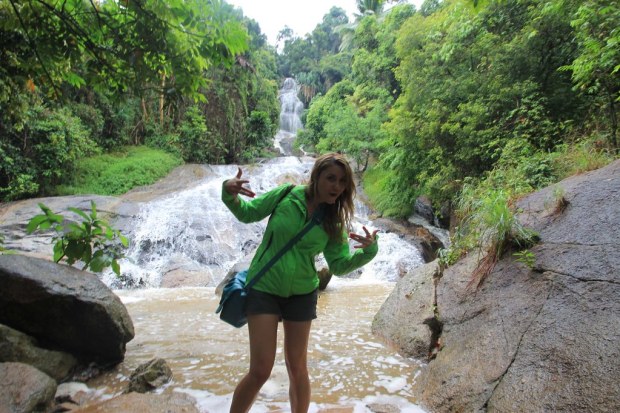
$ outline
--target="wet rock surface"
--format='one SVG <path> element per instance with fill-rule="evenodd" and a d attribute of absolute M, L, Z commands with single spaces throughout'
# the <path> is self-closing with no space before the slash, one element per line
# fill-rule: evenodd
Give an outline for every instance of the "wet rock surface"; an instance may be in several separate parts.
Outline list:
<path fill-rule="evenodd" d="M 530 250 L 536 260 L 531 268 L 507 253 L 476 291 L 469 284 L 477 257 L 473 254 L 444 270 L 435 287 L 436 317 L 443 327 L 436 343 L 439 347 L 416 381 L 413 392 L 430 412 L 462 411 L 495 412 L 530 411 L 611 412 L 620 411 L 617 379 L 620 375 L 620 317 L 620 219 L 618 213 L 620 202 L 620 160 L 603 168 L 570 178 L 528 196 L 518 202 L 521 223 L 539 232 L 540 242 Z M 415 355 L 400 338 L 405 336 L 397 331 L 420 331 L 429 313 L 417 310 L 423 303 L 432 304 L 426 292 L 417 300 L 409 300 L 404 290 L 424 290 L 429 278 L 423 267 L 404 276 L 386 302 L 386 306 L 399 311 L 380 312 L 381 320 L 377 324 L 378 332 L 399 346 L 402 352 Z M 404 313 L 409 315 L 409 328 L 394 330 L 393 325 L 404 322 L 400 316 Z M 562 208 L 558 209 L 558 193 L 563 193 Z"/>
<path fill-rule="evenodd" d="M 0 322 L 35 338 L 49 349 L 64 351 L 86 360 L 92 360 L 105 364 L 113 364 L 122 360 L 125 352 L 125 344 L 134 337 L 133 324 L 125 307 L 117 296 L 102 282 L 94 274 L 78 270 L 72 267 L 51 262 L 46 260 L 18 255 L 0 255 Z"/>

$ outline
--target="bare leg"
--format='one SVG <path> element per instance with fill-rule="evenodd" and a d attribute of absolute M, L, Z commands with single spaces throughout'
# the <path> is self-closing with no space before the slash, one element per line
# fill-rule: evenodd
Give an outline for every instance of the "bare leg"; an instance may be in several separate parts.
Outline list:
<path fill-rule="evenodd" d="M 275 359 L 277 340 L 277 332 L 279 316 L 268 314 L 248 315 L 249 342 L 250 346 L 250 369 L 237 386 L 234 392 L 230 412 L 233 413 L 246 413 L 252 405 L 260 389 L 268 379 L 271 373 Z"/>
<path fill-rule="evenodd" d="M 306 413 L 309 409 L 311 390 L 307 366 L 307 351 L 311 321 L 298 322 L 288 321 L 284 321 L 284 330 L 285 334 L 284 343 L 285 359 L 290 383 L 289 394 L 292 413 Z"/>

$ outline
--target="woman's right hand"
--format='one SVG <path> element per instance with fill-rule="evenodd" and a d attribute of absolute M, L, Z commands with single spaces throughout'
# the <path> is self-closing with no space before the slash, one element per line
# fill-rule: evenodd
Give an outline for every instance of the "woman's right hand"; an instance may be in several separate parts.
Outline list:
<path fill-rule="evenodd" d="M 250 181 L 241 179 L 242 171 L 239 166 L 237 174 L 234 178 L 225 181 L 224 187 L 227 192 L 235 197 L 239 194 L 244 195 L 250 197 L 254 197 L 256 194 L 249 189 L 242 186 Z"/>

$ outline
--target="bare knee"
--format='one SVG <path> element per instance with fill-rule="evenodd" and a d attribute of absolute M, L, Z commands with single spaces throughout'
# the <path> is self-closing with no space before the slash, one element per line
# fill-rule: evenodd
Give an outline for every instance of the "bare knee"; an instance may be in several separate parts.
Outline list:
<path fill-rule="evenodd" d="M 286 365 L 289 377 L 292 380 L 306 379 L 308 376 L 308 371 L 307 366 L 305 362 L 289 362 L 287 359 Z"/>
<path fill-rule="evenodd" d="M 257 384 L 261 386 L 269 379 L 272 370 L 272 366 L 265 364 L 266 365 L 252 366 L 250 369 L 248 376 Z"/>

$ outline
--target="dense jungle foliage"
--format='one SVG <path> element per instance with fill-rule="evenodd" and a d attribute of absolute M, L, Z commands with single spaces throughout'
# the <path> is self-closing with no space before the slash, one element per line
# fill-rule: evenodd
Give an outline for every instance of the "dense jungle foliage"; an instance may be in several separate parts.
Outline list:
<path fill-rule="evenodd" d="M 78 188 L 81 184 L 75 181 L 90 164 L 86 159 L 111 153 L 133 155 L 132 147 L 147 145 L 170 153 L 164 164 L 174 166 L 182 162 L 215 163 L 248 161 L 273 146 L 272 138 L 277 130 L 279 111 L 276 56 L 256 22 L 245 18 L 240 10 L 220 1 L 186 0 L 63 1 L 45 0 L 36 1 L 0 0 L 0 168 L 0 200 L 11 200 L 59 193 L 58 188 Z M 161 162 L 158 154 L 151 162 Z M 127 178 L 120 174 L 116 180 Z M 121 187 L 118 182 L 110 187 Z"/>
<path fill-rule="evenodd" d="M 312 32 L 300 38 L 285 26 L 275 47 L 267 44 L 258 24 L 224 2 L 203 0 L 39 1 L 0 0 L 0 180 L 0 197 L 4 200 L 67 192 L 76 187 L 75 176 L 84 175 L 84 160 L 110 153 L 128 153 L 127 148 L 144 145 L 166 151 L 179 162 L 234 163 L 268 155 L 278 126 L 278 88 L 284 77 L 294 77 L 300 85 L 300 97 L 307 107 L 298 143 L 306 152 L 343 151 L 354 159 L 374 206 L 385 215 L 407 216 L 419 196 L 425 195 L 446 219 L 458 196 L 478 197 L 499 190 L 507 200 L 559 180 L 569 174 L 599 167 L 617 157 L 620 92 L 620 6 L 614 0 L 426 0 L 418 10 L 406 2 L 357 0 L 359 12 L 351 22 L 342 9 L 332 8 Z"/>

